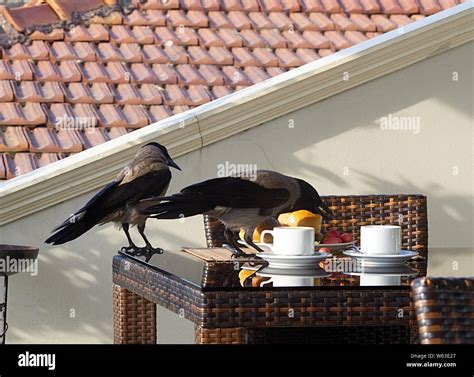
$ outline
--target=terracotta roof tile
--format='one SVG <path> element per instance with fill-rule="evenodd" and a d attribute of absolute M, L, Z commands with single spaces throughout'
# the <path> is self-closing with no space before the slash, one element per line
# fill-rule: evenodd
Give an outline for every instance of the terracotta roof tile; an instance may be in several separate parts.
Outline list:
<path fill-rule="evenodd" d="M 192 21 L 188 19 L 185 12 L 182 10 L 169 10 L 167 16 L 167 24 L 168 26 L 177 27 L 188 26 L 192 26 Z"/>
<path fill-rule="evenodd" d="M 214 60 L 217 64 L 222 65 L 232 65 L 234 62 L 234 57 L 226 48 L 222 47 L 210 47 L 209 50 L 209 54 Z"/>
<path fill-rule="evenodd" d="M 358 31 L 347 31 L 344 33 L 344 37 L 352 44 L 355 44 L 360 43 L 368 39 L 364 34 Z"/>
<path fill-rule="evenodd" d="M 236 43 L 232 43 L 232 46 L 245 46 L 253 48 L 258 47 L 264 47 L 268 45 L 267 41 L 262 38 L 255 30 L 241 30 L 243 31 L 231 33 L 235 36 Z M 229 47 L 228 43 L 225 45 Z"/>
<path fill-rule="evenodd" d="M 32 40 L 53 41 L 58 40 L 63 40 L 64 38 L 64 30 L 62 29 L 53 29 L 51 32 L 47 33 L 38 30 L 33 32 L 29 37 Z"/>
<path fill-rule="evenodd" d="M 171 62 L 175 64 L 185 64 L 188 62 L 188 58 L 186 50 L 185 50 L 180 46 L 170 45 L 172 46 L 165 46 L 164 51 L 167 56 L 168 56 L 169 60 L 169 62 Z M 197 46 L 190 46 L 189 49 L 196 47 Z"/>
<path fill-rule="evenodd" d="M 40 104 L 36 103 L 28 103 L 21 105 L 18 103 L 3 103 L 0 110 L 0 125 L 18 125 L 33 126 L 40 125 L 46 123 L 46 117 L 42 109 Z"/>
<path fill-rule="evenodd" d="M 198 32 L 200 43 L 201 44 L 206 47 L 215 46 L 224 46 L 224 41 L 220 38 L 219 37 L 216 32 L 210 29 L 206 28 L 202 29 L 199 29 Z"/>
<path fill-rule="evenodd" d="M 143 8 L 144 9 L 177 9 L 180 7 L 179 0 L 149 0 L 139 6 Z"/>
<path fill-rule="evenodd" d="M 403 13 L 408 14 L 415 14 L 419 12 L 419 8 L 418 4 L 416 0 L 398 0 L 399 3 L 403 11 Z"/>
<path fill-rule="evenodd" d="M 74 51 L 75 54 L 78 60 L 84 62 L 96 61 L 96 52 L 91 43 L 83 42 L 76 42 L 78 43 L 70 44 L 70 45 Z"/>
<path fill-rule="evenodd" d="M 304 63 L 308 63 L 311 62 L 320 58 L 318 54 L 312 49 L 304 48 L 300 48 L 296 50 L 297 57 L 298 56 Z"/>
<path fill-rule="evenodd" d="M 366 13 L 371 13 L 369 14 L 375 13 L 379 13 L 381 12 L 381 8 L 378 2 L 378 0 L 359 0 L 359 1 L 363 8 Z M 411 0 L 405 0 L 408 1 L 413 1 Z"/>
<path fill-rule="evenodd" d="M 159 83 L 176 84 L 178 81 L 178 76 L 176 72 L 171 65 L 163 64 L 153 64 L 153 70 L 157 78 Z"/>
<path fill-rule="evenodd" d="M 5 165 L 6 154 L 4 153 L 3 152 L 1 156 L 0 154 L 0 180 L 6 180 L 7 178 L 7 169 Z M 12 178 L 12 176 L 8 176 L 8 179 Z"/>
<path fill-rule="evenodd" d="M 232 93 L 232 89 L 227 86 L 223 86 L 215 85 L 217 86 L 213 86 L 212 91 L 213 98 L 217 99 L 229 94 Z"/>
<path fill-rule="evenodd" d="M 13 101 L 14 97 L 12 86 L 12 84 L 15 85 L 15 83 L 10 81 L 4 80 L 0 82 L 0 102 L 9 102 Z"/>
<path fill-rule="evenodd" d="M 177 29 L 176 35 L 180 41 L 181 45 L 198 45 L 198 36 L 194 29 L 186 27 L 181 28 L 181 27 Z"/>
<path fill-rule="evenodd" d="M 377 29 L 377 31 L 386 32 L 390 31 L 396 28 L 397 26 L 396 24 L 389 20 L 386 16 L 380 15 L 373 15 L 372 14 L 371 19 L 376 25 Z"/>
<path fill-rule="evenodd" d="M 354 13 L 363 13 L 364 9 L 358 0 L 341 0 L 342 7 L 345 12 L 349 14 Z"/>
<path fill-rule="evenodd" d="M 185 64 L 176 67 L 178 74 L 178 83 L 186 85 L 203 85 L 207 82 L 205 80 L 196 69 L 191 65 Z"/>
<path fill-rule="evenodd" d="M 46 25 L 58 22 L 60 20 L 56 13 L 52 10 L 48 4 L 41 4 L 34 7 L 2 8 L 1 10 L 4 17 L 16 30 L 21 31 L 25 29 L 28 29 L 36 25 Z"/>
<path fill-rule="evenodd" d="M 270 13 L 269 14 L 269 18 L 271 22 L 275 25 L 275 27 L 281 30 L 288 30 L 293 23 L 293 21 L 283 12 L 272 12 Z"/>
<path fill-rule="evenodd" d="M 0 179 L 47 163 L 122 135 L 130 131 L 215 99 L 331 54 L 339 50 L 457 4 L 458 0 L 134 0 L 128 4 L 117 3 L 113 0 L 31 0 L 23 7 L 2 9 L 9 31 L 0 49 L 0 113 L 0 152 L 11 153 L 0 157 Z M 10 25 L 20 31 L 12 33 Z"/>
<path fill-rule="evenodd" d="M 385 14 L 396 14 L 402 12 L 402 9 L 399 4 L 397 0 L 379 0 L 380 4 L 381 4 L 382 12 Z"/>
<path fill-rule="evenodd" d="M 241 3 L 244 10 L 248 12 L 252 12 L 259 11 L 260 7 L 259 8 L 258 0 L 240 0 Z"/>
<path fill-rule="evenodd" d="M 318 30 L 334 30 L 335 26 L 332 20 L 322 13 L 311 13 L 309 17 L 312 22 L 317 26 Z"/>
<path fill-rule="evenodd" d="M 155 45 L 144 45 L 142 49 L 142 53 L 141 55 L 145 63 L 166 63 L 168 62 L 168 58 L 163 49 L 162 48 Z"/>
<path fill-rule="evenodd" d="M 126 123 L 124 126 L 131 128 L 141 128 L 146 126 L 150 124 L 146 111 L 140 106 L 132 105 L 126 105 L 123 107 L 122 114 L 126 121 Z M 117 108 L 112 105 L 101 105 L 104 106 L 111 106 Z"/>
<path fill-rule="evenodd" d="M 318 26 L 312 21 L 308 18 L 306 14 L 300 13 L 293 13 L 289 15 L 291 19 L 298 29 L 303 31 L 308 30 L 318 30 Z"/>
<path fill-rule="evenodd" d="M 418 0 L 418 1 L 420 5 L 420 10 L 423 15 L 431 15 L 438 12 L 442 10 L 442 9 L 436 0 Z"/>
<path fill-rule="evenodd" d="M 324 8 L 319 0 L 302 0 L 301 3 L 301 10 L 307 12 L 324 12 Z"/>
<path fill-rule="evenodd" d="M 201 85 L 190 85 L 188 89 L 188 95 L 190 99 L 192 107 L 193 106 L 198 106 L 208 102 L 211 100 L 211 96 L 205 86 Z"/>
<path fill-rule="evenodd" d="M 357 25 L 358 30 L 365 31 L 375 31 L 376 29 L 376 25 L 367 15 L 357 14 L 351 14 L 350 19 L 353 23 Z"/>
<path fill-rule="evenodd" d="M 209 20 L 204 12 L 200 11 L 187 11 L 187 16 L 191 23 L 193 27 L 199 27 L 197 28 L 203 27 L 207 27 L 209 24 Z"/>
<path fill-rule="evenodd" d="M 241 35 L 241 33 L 245 33 L 252 32 L 249 30 L 243 30 L 240 32 L 236 31 L 238 30 L 230 29 L 221 29 L 218 31 L 218 35 L 223 42 L 222 46 L 225 46 L 229 48 L 232 47 L 238 47 L 243 46 L 243 41 Z"/>
<path fill-rule="evenodd" d="M 29 146 L 28 141 L 26 137 L 26 131 L 23 127 L 9 126 L 0 128 L 0 152 L 14 152 L 29 151 Z"/>
<path fill-rule="evenodd" d="M 110 140 L 109 132 L 108 132 L 103 128 L 99 128 L 95 128 L 87 129 L 88 130 L 78 132 L 78 135 L 81 140 L 84 150 L 101 144 Z M 121 129 L 123 128 L 117 127 Z"/>
<path fill-rule="evenodd" d="M 261 9 L 267 12 L 280 12 L 284 10 L 283 6 L 282 5 L 279 0 L 259 0 L 259 4 Z"/>
<path fill-rule="evenodd" d="M 226 66 L 222 68 L 222 71 L 226 78 L 226 82 L 233 85 L 243 85 L 248 86 L 252 84 L 248 77 L 243 73 L 243 71 L 233 66 Z"/>
<path fill-rule="evenodd" d="M 92 42 L 109 41 L 109 32 L 103 25 L 97 24 L 92 24 L 87 27 L 80 25 L 73 26 L 69 31 L 65 31 L 65 41 L 78 42 Z M 111 28 L 119 27 L 119 25 L 115 25 Z"/>
<path fill-rule="evenodd" d="M 256 66 L 260 65 L 260 63 L 258 59 L 253 55 L 249 49 L 242 47 L 237 47 L 232 49 L 232 53 L 236 58 L 235 65 L 239 67 L 240 66 Z"/>
<path fill-rule="evenodd" d="M 118 84 L 114 89 L 114 98 L 117 103 L 122 105 L 125 104 L 132 104 L 136 105 L 138 104 L 142 104 L 141 96 L 138 90 L 136 85 L 132 84 Z"/>
<path fill-rule="evenodd" d="M 244 68 L 244 72 L 249 79 L 251 80 L 253 84 L 256 84 L 269 78 L 270 78 L 270 76 L 266 71 L 261 68 L 257 67 L 253 67 L 249 66 L 251 67 L 246 67 Z"/>
<path fill-rule="evenodd" d="M 405 15 L 391 15 L 390 18 L 390 20 L 396 24 L 398 26 L 403 26 L 413 22 L 413 20 L 407 16 Z"/>
<path fill-rule="evenodd" d="M 341 12 L 341 8 L 337 0 L 321 0 L 321 2 L 324 8 L 326 13 L 337 13 Z"/>
<path fill-rule="evenodd" d="M 262 30 L 261 35 L 261 37 L 265 39 L 267 41 L 268 45 L 272 47 L 273 48 L 279 48 L 286 47 L 287 45 L 287 41 L 281 34 L 278 30 L 274 29 L 270 29 L 266 30 Z"/>
<path fill-rule="evenodd" d="M 197 46 L 192 46 L 188 48 L 189 58 L 189 62 L 195 64 L 212 64 L 215 62 L 214 60 L 205 48 Z"/>
<path fill-rule="evenodd" d="M 268 29 L 273 28 L 275 27 L 271 21 L 269 19 L 264 13 L 256 12 L 249 12 L 249 17 L 252 21 L 254 23 L 254 27 L 257 29 Z"/>
<path fill-rule="evenodd" d="M 331 47 L 336 50 L 340 50 L 348 47 L 352 44 L 339 33 L 335 31 L 328 31 L 324 33 L 325 37 L 329 39 Z"/>
<path fill-rule="evenodd" d="M 225 78 L 221 71 L 215 66 L 213 65 L 200 65 L 199 70 L 200 75 L 204 78 L 206 84 L 210 86 L 223 85 L 224 83 Z"/>
<path fill-rule="evenodd" d="M 68 103 L 113 103 L 115 98 L 111 90 L 107 84 L 103 83 L 96 83 L 89 85 L 82 83 L 71 83 L 64 85 L 63 91 L 65 96 Z"/>
<path fill-rule="evenodd" d="M 251 20 L 247 15 L 245 12 L 237 11 L 231 11 L 227 14 L 228 18 L 235 28 L 239 30 L 245 29 L 249 29 L 251 28 L 253 24 Z"/>
<path fill-rule="evenodd" d="M 148 111 L 148 117 L 151 123 L 157 122 L 163 119 L 165 119 L 172 115 L 172 113 L 169 108 L 168 106 L 150 106 L 149 110 Z"/>
<path fill-rule="evenodd" d="M 270 48 L 255 48 L 253 51 L 254 56 L 259 60 L 260 64 L 266 67 L 278 66 L 279 62 L 279 61 L 278 57 L 274 54 L 272 49 Z"/>
<path fill-rule="evenodd" d="M 37 102 L 41 103 L 46 102 L 64 102 L 64 95 L 58 82 L 48 82 L 42 83 L 31 81 L 21 81 L 13 83 L 15 90 L 15 99 L 19 102 Z"/>
<path fill-rule="evenodd" d="M 279 66 L 284 67 L 296 67 L 304 64 L 304 62 L 291 50 L 283 48 L 277 48 L 276 50 L 275 48 L 275 53 L 279 59 Z"/>
<path fill-rule="evenodd" d="M 331 14 L 331 19 L 334 23 L 336 30 L 341 30 L 345 31 L 350 30 L 357 30 L 358 26 L 351 21 L 346 15 L 340 14 L 333 14 L 332 16 Z"/>

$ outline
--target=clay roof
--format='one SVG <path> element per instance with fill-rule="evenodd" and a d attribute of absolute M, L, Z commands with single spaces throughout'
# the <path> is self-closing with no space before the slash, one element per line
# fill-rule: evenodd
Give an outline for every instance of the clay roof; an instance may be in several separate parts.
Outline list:
<path fill-rule="evenodd" d="M 14 8 L 0 7 L 0 179 L 9 179 L 185 110 L 205 103 L 335 52 L 458 4 L 458 0 L 150 0 L 32 0 L 22 7 Z"/>

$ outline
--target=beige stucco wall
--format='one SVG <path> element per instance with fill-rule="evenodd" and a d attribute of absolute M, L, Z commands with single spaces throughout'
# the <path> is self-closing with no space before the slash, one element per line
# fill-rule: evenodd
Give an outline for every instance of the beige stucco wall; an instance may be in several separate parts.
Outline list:
<path fill-rule="evenodd" d="M 322 194 L 406 193 L 421 192 L 429 197 L 429 240 L 432 247 L 473 247 L 473 177 L 472 70 L 473 64 L 471 43 L 361 86 L 177 159 L 184 172 L 175 172 L 171 192 L 191 183 L 217 175 L 218 165 L 226 162 L 257 164 L 258 168 L 272 169 L 309 180 Z M 75 241 L 61 247 L 50 248 L 42 243 L 52 227 L 82 205 L 92 194 L 88 193 L 69 201 L 18 220 L 1 228 L 1 242 L 33 245 L 41 248 L 39 275 L 34 277 L 23 274 L 11 277 L 8 342 L 110 343 L 112 339 L 111 312 L 111 258 L 125 241 L 125 237 L 111 226 L 97 228 Z M 182 223 L 150 221 L 148 232 L 154 244 L 170 248 L 205 245 L 201 218 L 191 218 Z M 429 262 L 429 273 L 435 275 L 474 275 L 473 255 L 449 253 L 445 255 L 433 255 Z M 193 342 L 192 325 L 161 309 L 159 336 L 161 342 Z M 380 119 L 389 116 L 411 117 L 421 125 L 419 132 L 381 130 Z M 452 269 L 452 261 L 460 263 L 457 271 Z"/>

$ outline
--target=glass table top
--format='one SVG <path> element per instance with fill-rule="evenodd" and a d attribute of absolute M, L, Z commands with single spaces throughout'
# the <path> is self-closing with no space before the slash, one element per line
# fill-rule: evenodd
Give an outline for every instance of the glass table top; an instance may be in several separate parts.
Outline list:
<path fill-rule="evenodd" d="M 342 287 L 393 287 L 408 286 L 412 279 L 421 276 L 415 268 L 416 264 L 406 258 L 399 258 L 384 264 L 373 263 L 341 254 L 327 258 L 319 252 L 307 258 L 293 258 L 297 261 L 279 260 L 270 260 L 266 257 L 255 257 L 250 260 L 233 259 L 208 264 L 204 261 L 182 250 L 178 251 L 166 251 L 162 254 L 153 255 L 147 263 L 144 256 L 136 257 L 120 252 L 124 256 L 161 273 L 169 274 L 199 288 L 212 290 L 219 289 L 268 289 L 285 287 L 289 288 Z"/>

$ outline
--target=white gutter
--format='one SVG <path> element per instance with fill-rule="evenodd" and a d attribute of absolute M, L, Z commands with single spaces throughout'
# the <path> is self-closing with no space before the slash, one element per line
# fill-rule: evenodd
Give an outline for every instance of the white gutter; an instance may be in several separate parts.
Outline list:
<path fill-rule="evenodd" d="M 94 189 L 106 183 L 131 159 L 139 146 L 155 139 L 167 146 L 173 156 L 177 157 L 322 100 L 329 97 L 458 46 L 474 39 L 473 0 L 462 4 L 315 61 L 250 87 L 177 115 L 168 118 L 113 140 L 2 183 L 0 187 L 0 225 L 10 222 Z M 349 75 L 349 80 L 344 80 L 346 71 Z"/>

